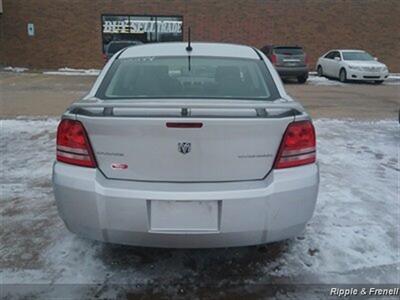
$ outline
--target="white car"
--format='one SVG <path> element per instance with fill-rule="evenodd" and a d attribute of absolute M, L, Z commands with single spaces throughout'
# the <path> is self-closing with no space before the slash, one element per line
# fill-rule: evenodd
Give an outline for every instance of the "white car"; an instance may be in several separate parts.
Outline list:
<path fill-rule="evenodd" d="M 193 43 L 191 49 L 184 43 L 160 43 L 129 47 L 117 53 L 108 61 L 89 94 L 73 104 L 63 115 L 57 132 L 57 160 L 54 165 L 53 178 L 55 197 L 60 215 L 69 229 L 82 236 L 107 242 L 141 246 L 185 248 L 241 246 L 260 244 L 291 238 L 302 233 L 314 210 L 319 186 L 319 169 L 316 157 L 316 136 L 311 119 L 302 106 L 287 95 L 275 69 L 263 53 L 251 47 L 225 44 Z"/>
<path fill-rule="evenodd" d="M 318 76 L 324 76 L 338 78 L 341 82 L 345 82 L 349 80 L 368 81 L 373 81 L 379 84 L 383 82 L 388 77 L 389 73 L 387 66 L 385 64 L 378 62 L 376 58 L 375 58 L 365 51 L 361 50 L 331 50 L 318 59 L 316 67 Z"/>

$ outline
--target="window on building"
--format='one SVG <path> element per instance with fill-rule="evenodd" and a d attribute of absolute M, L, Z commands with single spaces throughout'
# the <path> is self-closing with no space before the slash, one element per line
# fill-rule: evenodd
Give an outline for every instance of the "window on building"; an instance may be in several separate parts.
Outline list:
<path fill-rule="evenodd" d="M 114 41 L 130 41 L 140 43 L 164 42 L 173 41 L 183 41 L 182 22 L 182 16 L 138 16 L 106 15 L 102 15 L 102 31 L 103 53 L 106 52 L 108 44 Z"/>

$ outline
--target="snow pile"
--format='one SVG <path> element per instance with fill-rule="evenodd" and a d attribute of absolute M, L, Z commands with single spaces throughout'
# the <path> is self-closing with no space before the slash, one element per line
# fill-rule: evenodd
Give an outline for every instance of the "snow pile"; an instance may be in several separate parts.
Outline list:
<path fill-rule="evenodd" d="M 388 121 L 371 122 L 339 121 L 322 119 L 315 122 L 318 138 L 318 156 L 320 163 L 321 177 L 319 198 L 315 214 L 309 224 L 302 240 L 291 243 L 290 250 L 284 255 L 285 265 L 277 274 L 296 274 L 300 277 L 305 274 L 317 274 L 320 281 L 328 283 L 333 281 L 342 283 L 357 282 L 381 282 L 392 283 L 399 282 L 400 244 L 400 212 L 399 193 L 400 171 L 399 159 L 400 131 L 398 122 Z"/>
<path fill-rule="evenodd" d="M 336 86 L 345 85 L 345 83 L 343 83 L 337 80 L 331 79 L 329 79 L 325 77 L 320 77 L 312 75 L 308 77 L 307 83 L 311 85 L 330 86 Z"/>
<path fill-rule="evenodd" d="M 81 69 L 65 68 L 61 68 L 56 71 L 47 71 L 43 72 L 43 74 L 48 75 L 57 75 L 76 76 L 98 76 L 101 70 L 95 69 Z"/>
<path fill-rule="evenodd" d="M 315 74 L 312 73 L 314 72 L 310 72 L 308 78 L 307 83 L 311 85 L 326 86 L 341 86 L 353 83 L 355 83 L 362 84 L 366 82 L 360 82 L 356 81 L 344 83 L 341 82 L 337 79 L 330 78 L 324 77 L 320 77 Z M 390 74 L 388 78 L 383 82 L 383 85 L 400 85 L 400 76 L 397 74 Z"/>
<path fill-rule="evenodd" d="M 4 283 L 91 283 L 96 284 L 127 283 L 134 286 L 163 282 L 165 289 L 177 282 L 200 283 L 240 282 L 254 284 L 271 282 L 290 283 L 399 283 L 400 265 L 400 222 L 399 183 L 400 177 L 399 154 L 400 128 L 396 121 L 363 122 L 359 121 L 319 119 L 315 123 L 318 139 L 318 158 L 320 163 L 321 179 L 320 190 L 316 210 L 303 235 L 293 240 L 267 246 L 261 249 L 254 247 L 223 249 L 193 250 L 151 249 L 109 245 L 80 238 L 68 232 L 58 216 L 54 202 L 51 185 L 51 169 L 55 154 L 55 132 L 58 119 L 29 119 L 1 120 L 0 158 L 3 171 L 1 185 L 0 213 L 2 221 L 0 243 L 6 247 L 0 247 L 0 275 Z M 166 292 L 160 287 L 160 292 Z"/>
<path fill-rule="evenodd" d="M 28 68 L 20 67 L 15 67 L 7 66 L 9 67 L 4 67 L 3 70 L 6 71 L 20 73 L 30 70 Z"/>
<path fill-rule="evenodd" d="M 390 74 L 388 78 L 385 80 L 383 84 L 386 85 L 400 85 L 400 74 L 394 73 L 395 74 Z"/>

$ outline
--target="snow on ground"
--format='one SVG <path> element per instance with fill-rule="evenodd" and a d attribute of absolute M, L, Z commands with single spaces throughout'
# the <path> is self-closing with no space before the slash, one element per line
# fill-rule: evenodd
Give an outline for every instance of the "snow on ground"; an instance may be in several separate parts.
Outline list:
<path fill-rule="evenodd" d="M 28 68 L 20 67 L 15 67 L 7 66 L 9 67 L 4 67 L 3 70 L 6 71 L 20 73 L 30 70 Z"/>
<path fill-rule="evenodd" d="M 266 283 L 400 283 L 400 220 L 399 185 L 400 175 L 399 154 L 400 128 L 397 122 L 388 120 L 375 122 L 321 119 L 315 122 L 318 138 L 318 154 L 321 171 L 320 191 L 315 213 L 302 236 L 292 240 L 261 247 L 196 250 L 149 249 L 105 244 L 80 238 L 68 232 L 57 214 L 51 187 L 51 169 L 55 154 L 55 132 L 58 120 L 43 118 L 20 119 L 1 120 L 1 137 L 0 146 L 2 168 L 0 210 L 1 219 L 0 236 L 0 274 L 2 282 L 7 284 L 50 283 L 50 289 L 29 293 L 40 298 L 59 296 L 60 291 L 55 291 L 57 284 L 93 284 L 86 290 L 67 290 L 78 298 L 82 298 L 82 292 L 112 298 L 123 294 L 125 288 L 135 295 L 142 295 L 148 292 L 161 294 L 189 296 L 189 290 L 213 299 L 212 287 L 219 289 L 225 286 L 226 291 L 235 284 L 255 292 Z M 26 295 L 25 285 L 9 290 Z M 106 287 L 114 283 L 126 283 L 130 286 Z M 35 286 L 39 291 L 42 286 Z"/>
<path fill-rule="evenodd" d="M 43 72 L 43 74 L 50 75 L 58 75 L 77 76 L 98 76 L 101 70 L 95 69 L 78 69 L 68 68 L 64 67 L 66 68 L 61 68 L 56 71 L 47 71 Z"/>
<path fill-rule="evenodd" d="M 313 75 L 310 75 L 307 81 L 307 84 L 313 85 L 332 86 L 337 86 L 344 85 L 347 83 L 343 83 L 338 80 L 333 79 L 329 79 L 325 77 L 321 77 Z"/>
<path fill-rule="evenodd" d="M 310 72 L 309 77 L 307 81 L 307 83 L 311 85 L 332 86 L 342 86 L 350 84 L 348 83 L 343 83 L 336 79 L 324 77 L 320 77 L 315 74 L 312 72 Z M 383 85 L 400 85 L 400 76 L 397 74 L 390 74 L 388 78 L 383 82 Z M 357 84 L 367 84 L 370 82 L 358 82 L 354 81 L 350 83 Z"/>

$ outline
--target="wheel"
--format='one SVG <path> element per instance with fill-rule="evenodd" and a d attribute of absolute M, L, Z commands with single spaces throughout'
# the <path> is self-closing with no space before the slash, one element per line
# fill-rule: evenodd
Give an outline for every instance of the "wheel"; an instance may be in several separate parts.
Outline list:
<path fill-rule="evenodd" d="M 317 70 L 317 75 L 320 77 L 324 76 L 323 75 L 323 71 L 322 66 L 318 65 Z"/>
<path fill-rule="evenodd" d="M 304 84 L 307 80 L 308 76 L 306 75 L 301 75 L 303 76 L 298 76 L 297 79 L 298 82 Z"/>
<path fill-rule="evenodd" d="M 345 69 L 341 69 L 339 75 L 339 80 L 342 82 L 346 82 L 347 80 L 347 76 L 346 71 Z"/>
<path fill-rule="evenodd" d="M 382 84 L 383 82 L 383 80 L 379 80 L 375 81 L 375 84 Z"/>

